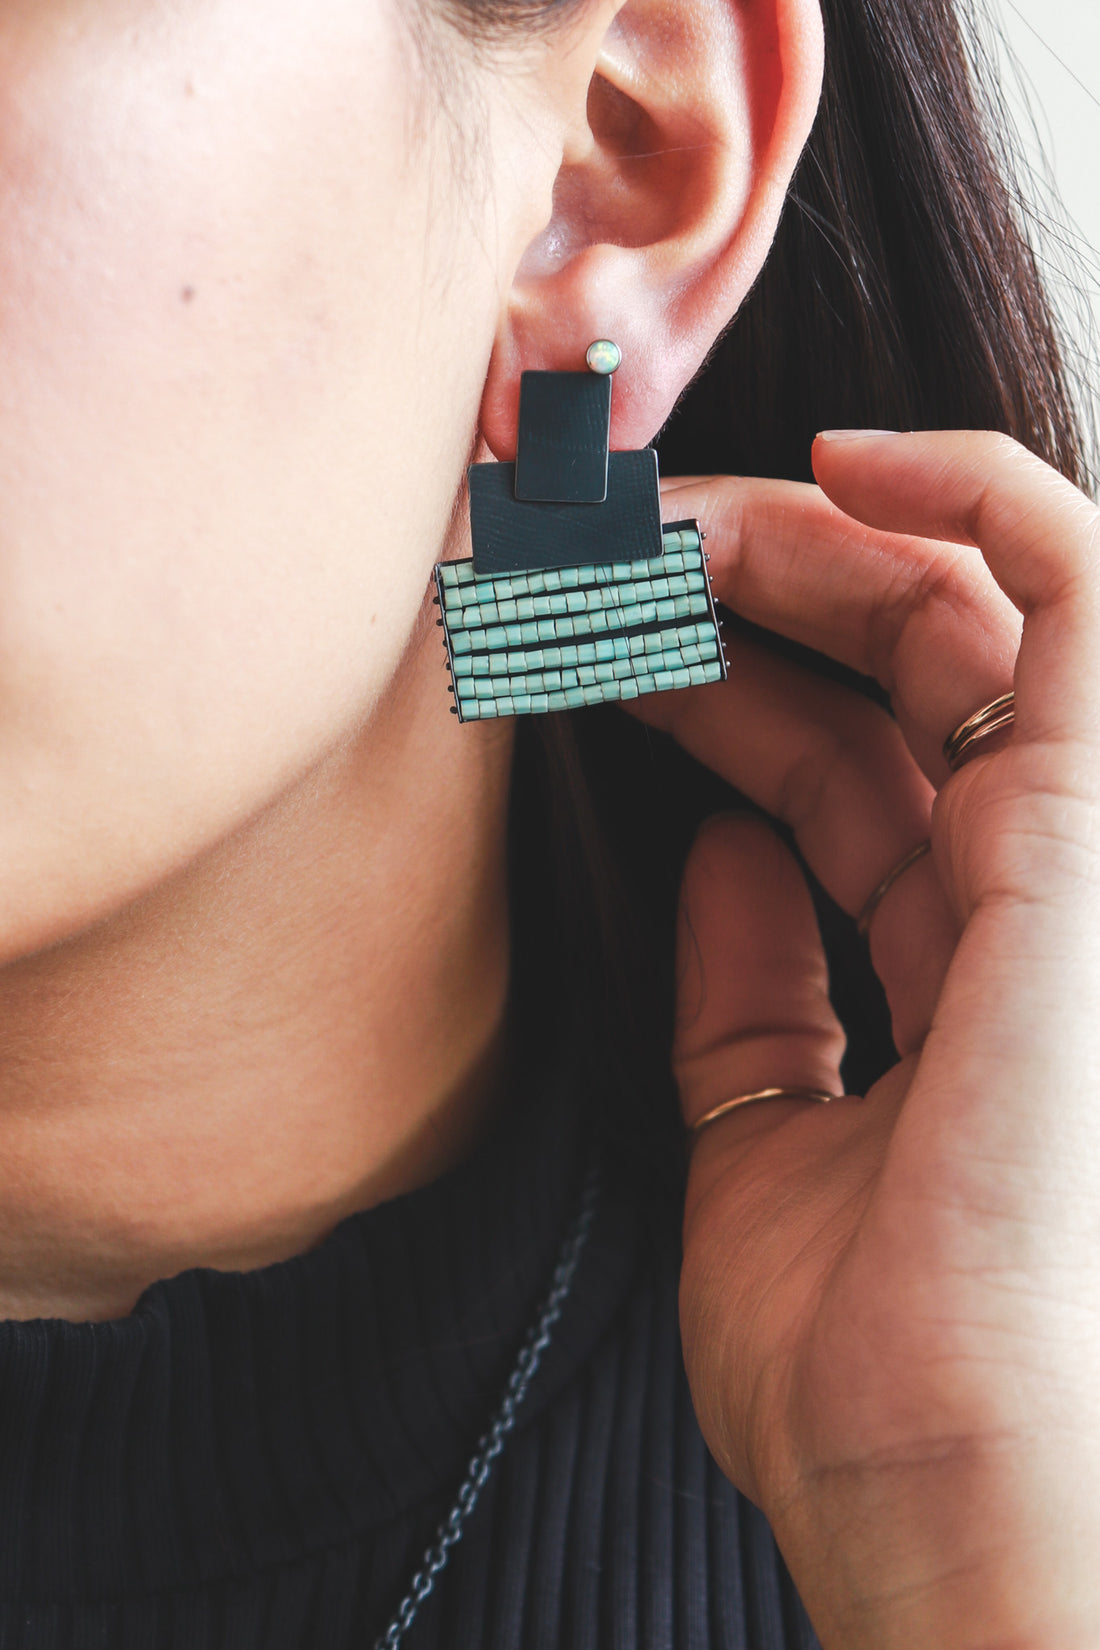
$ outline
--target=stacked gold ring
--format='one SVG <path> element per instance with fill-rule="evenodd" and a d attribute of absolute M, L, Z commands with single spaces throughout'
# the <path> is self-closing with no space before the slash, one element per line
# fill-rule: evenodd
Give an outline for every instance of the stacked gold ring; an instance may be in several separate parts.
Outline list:
<path fill-rule="evenodd" d="M 952 771 L 956 771 L 976 743 L 1010 726 L 1014 720 L 1014 693 L 1008 692 L 980 709 L 961 723 L 946 740 L 943 747 L 943 754 Z"/>

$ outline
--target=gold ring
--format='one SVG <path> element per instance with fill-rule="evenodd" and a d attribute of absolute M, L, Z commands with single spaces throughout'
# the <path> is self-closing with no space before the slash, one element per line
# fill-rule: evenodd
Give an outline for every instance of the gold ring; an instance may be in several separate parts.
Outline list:
<path fill-rule="evenodd" d="M 862 936 L 866 936 L 873 916 L 879 904 L 896 881 L 914 864 L 931 851 L 931 843 L 929 839 L 925 839 L 904 857 L 882 880 L 873 891 L 864 904 L 857 917 L 857 931 Z"/>
<path fill-rule="evenodd" d="M 697 1133 L 711 1123 L 737 1108 L 764 1100 L 777 1099 L 810 1101 L 825 1104 L 843 1097 L 830 1092 L 809 1088 L 770 1087 L 757 1091 L 732 1097 L 719 1103 L 690 1125 L 691 1133 Z"/>
<path fill-rule="evenodd" d="M 1014 693 L 1008 691 L 961 722 L 944 743 L 943 754 L 952 772 L 957 771 L 967 753 L 981 740 L 1013 724 L 1014 718 Z"/>

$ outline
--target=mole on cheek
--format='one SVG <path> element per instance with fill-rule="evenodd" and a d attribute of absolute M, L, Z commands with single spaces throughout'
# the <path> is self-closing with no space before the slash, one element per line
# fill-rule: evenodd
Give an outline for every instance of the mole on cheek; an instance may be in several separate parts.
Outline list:
<path fill-rule="evenodd" d="M 195 289 L 191 286 L 187 285 L 181 289 L 180 298 L 183 303 L 188 304 L 194 300 L 195 294 Z"/>

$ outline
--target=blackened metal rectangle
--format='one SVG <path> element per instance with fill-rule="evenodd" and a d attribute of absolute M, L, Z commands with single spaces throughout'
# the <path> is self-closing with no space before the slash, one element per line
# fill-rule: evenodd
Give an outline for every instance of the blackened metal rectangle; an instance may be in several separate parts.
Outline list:
<path fill-rule="evenodd" d="M 468 469 L 474 570 L 477 575 L 653 558 L 663 553 L 656 451 L 649 448 L 609 455 L 607 499 L 602 505 L 522 502 L 514 497 L 514 466 L 510 464 L 478 464 Z"/>
<path fill-rule="evenodd" d="M 585 372 L 552 372 L 532 371 L 522 373 L 514 497 L 530 502 L 598 503 L 606 500 L 612 378 Z"/>

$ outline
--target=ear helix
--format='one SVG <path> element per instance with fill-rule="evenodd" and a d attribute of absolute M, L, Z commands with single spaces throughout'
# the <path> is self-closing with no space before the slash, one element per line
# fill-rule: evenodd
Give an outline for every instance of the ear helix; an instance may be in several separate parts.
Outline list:
<path fill-rule="evenodd" d="M 466 561 L 439 563 L 434 572 L 456 712 L 462 721 L 572 709 L 722 680 L 727 669 L 699 522 L 661 523 L 657 455 L 652 449 L 609 451 L 612 376 L 623 360 L 617 344 L 601 338 L 586 351 L 587 372 L 525 372 L 522 376 L 516 462 L 473 465 L 468 471 L 473 555 Z"/>

